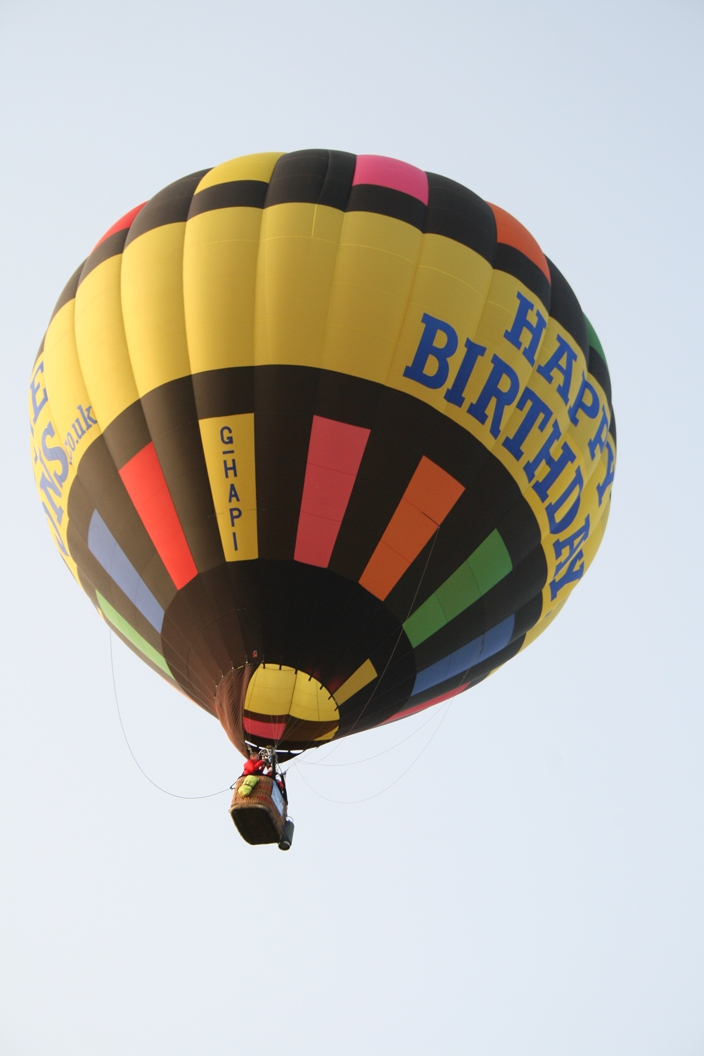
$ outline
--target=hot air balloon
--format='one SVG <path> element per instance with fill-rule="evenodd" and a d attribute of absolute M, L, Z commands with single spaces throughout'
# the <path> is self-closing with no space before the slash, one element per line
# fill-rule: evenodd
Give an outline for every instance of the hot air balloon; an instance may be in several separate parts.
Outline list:
<path fill-rule="evenodd" d="M 32 371 L 29 396 L 32 455 L 39 497 L 58 551 L 105 621 L 146 663 L 219 720 L 237 749 L 268 748 L 274 790 L 277 759 L 419 712 L 475 685 L 533 641 L 554 618 L 594 557 L 606 525 L 614 476 L 616 439 L 608 369 L 602 347 L 568 283 L 517 219 L 454 181 L 390 158 L 323 150 L 243 156 L 178 180 L 113 224 L 72 276 L 59 299 Z"/>

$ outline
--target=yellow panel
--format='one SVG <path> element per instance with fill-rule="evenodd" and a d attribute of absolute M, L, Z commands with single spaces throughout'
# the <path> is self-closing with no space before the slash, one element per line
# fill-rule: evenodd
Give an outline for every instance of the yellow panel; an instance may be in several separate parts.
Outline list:
<path fill-rule="evenodd" d="M 323 366 L 327 369 L 340 371 L 383 383 L 391 366 L 411 293 L 423 237 L 417 229 L 391 218 L 375 214 L 352 212 L 345 215 L 330 304 Z"/>
<path fill-rule="evenodd" d="M 250 560 L 258 558 L 254 413 L 201 419 L 199 424 L 210 484 L 226 561 Z"/>
<path fill-rule="evenodd" d="M 128 350 L 122 314 L 121 287 L 122 254 L 118 254 L 106 260 L 90 272 L 79 286 L 76 297 L 76 338 L 81 368 L 92 403 L 102 427 L 106 428 L 122 411 L 139 399 Z"/>
<path fill-rule="evenodd" d="M 310 366 L 321 366 L 332 283 L 335 272 L 338 248 L 336 236 L 341 228 L 343 215 L 340 211 L 308 204 L 293 203 L 270 207 L 263 214 L 257 272 L 255 320 L 255 360 L 256 364 L 281 363 Z M 311 235 L 314 228 L 323 232 L 324 237 Z"/>
<path fill-rule="evenodd" d="M 325 688 L 316 680 L 299 670 L 296 674 L 295 688 L 291 702 L 290 715 L 294 718 L 317 722 L 339 721 L 339 712 L 335 700 Z"/>
<path fill-rule="evenodd" d="M 68 551 L 67 538 L 68 520 L 67 501 L 81 455 L 91 441 L 100 431 L 91 408 L 80 371 L 74 337 L 74 300 L 62 307 L 52 321 L 46 335 L 43 350 L 34 365 L 30 381 L 29 400 L 32 460 L 37 490 L 56 545 L 74 576 L 78 578 L 77 568 Z"/>
<path fill-rule="evenodd" d="M 209 211 L 195 216 L 187 222 L 184 246 L 183 272 L 185 316 L 191 367 L 194 372 L 238 366 L 248 366 L 254 364 L 254 319 L 255 289 L 262 209 L 238 207 Z"/>
<path fill-rule="evenodd" d="M 339 688 L 334 695 L 338 705 L 343 703 L 367 685 L 377 677 L 377 673 L 371 660 L 367 659 Z"/>
<path fill-rule="evenodd" d="M 197 188 L 196 193 L 215 185 L 227 182 L 243 180 L 253 180 L 269 183 L 275 164 L 284 152 L 266 152 L 239 157 L 220 164 L 209 171 L 203 178 Z"/>
<path fill-rule="evenodd" d="M 294 669 L 289 667 L 267 667 L 261 664 L 256 670 L 248 685 L 244 706 L 245 710 L 263 715 L 280 716 L 288 715 L 296 681 L 296 673 Z"/>
<path fill-rule="evenodd" d="M 122 258 L 122 306 L 126 337 L 133 371 L 140 397 L 162 384 L 190 374 L 190 368 L 184 315 L 183 292 L 183 246 L 186 223 L 171 223 L 146 232 L 127 245 Z"/>
<path fill-rule="evenodd" d="M 267 666 L 262 664 L 257 668 L 248 686 L 244 707 L 247 711 L 263 715 L 282 717 L 286 715 L 302 720 L 325 723 L 339 720 L 339 712 L 335 700 L 318 681 L 307 674 L 289 667 Z M 327 739 L 334 734 L 335 730 L 316 739 Z"/>

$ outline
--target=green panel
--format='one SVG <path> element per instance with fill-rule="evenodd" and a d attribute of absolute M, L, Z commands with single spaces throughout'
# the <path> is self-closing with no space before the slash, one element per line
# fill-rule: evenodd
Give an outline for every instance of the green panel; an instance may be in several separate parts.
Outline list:
<path fill-rule="evenodd" d="M 432 594 L 403 625 L 407 636 L 414 647 L 429 637 L 446 624 L 448 620 L 435 594 Z"/>
<path fill-rule="evenodd" d="M 473 553 L 468 560 L 470 566 L 478 584 L 482 596 L 508 574 L 512 569 L 512 562 L 507 549 L 498 531 L 494 530 Z"/>
<path fill-rule="evenodd" d="M 596 350 L 604 361 L 606 364 L 606 358 L 600 341 L 592 325 L 585 315 L 584 317 L 587 328 L 589 344 Z"/>
<path fill-rule="evenodd" d="M 440 586 L 435 595 L 438 599 L 446 616 L 446 622 L 448 622 L 480 598 L 483 593 L 472 570 L 470 557 Z"/>
<path fill-rule="evenodd" d="M 501 580 L 512 570 L 511 558 L 498 531 L 494 530 L 453 574 L 404 622 L 404 629 L 414 648 L 440 629 L 476 601 Z"/>
<path fill-rule="evenodd" d="M 107 620 L 147 658 L 169 676 L 174 678 L 163 656 L 154 649 L 114 608 L 97 590 L 96 596 L 101 609 Z"/>

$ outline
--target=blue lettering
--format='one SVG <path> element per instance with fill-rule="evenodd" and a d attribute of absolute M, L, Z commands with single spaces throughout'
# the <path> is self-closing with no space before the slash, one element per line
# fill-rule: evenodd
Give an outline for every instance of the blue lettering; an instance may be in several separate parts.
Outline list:
<path fill-rule="evenodd" d="M 460 407 L 464 404 L 464 391 L 478 359 L 486 353 L 486 347 L 476 344 L 468 338 L 465 342 L 466 351 L 452 386 L 445 391 L 444 400 Z"/>
<path fill-rule="evenodd" d="M 235 521 L 242 516 L 242 510 L 237 507 L 231 507 L 229 513 L 230 511 L 231 526 L 235 526 Z"/>
<path fill-rule="evenodd" d="M 221 442 L 224 446 L 228 447 L 234 443 L 234 440 L 231 428 L 226 425 L 221 428 L 220 432 L 220 436 Z"/>
<path fill-rule="evenodd" d="M 38 379 L 38 375 L 44 372 L 44 363 L 42 360 L 38 365 L 30 384 L 31 397 L 33 414 L 32 423 L 34 426 L 42 409 L 48 401 L 47 393 L 45 388 L 41 388 L 41 383 Z M 37 397 L 41 390 L 41 396 L 38 402 Z"/>
<path fill-rule="evenodd" d="M 530 404 L 522 422 L 512 437 L 506 437 L 502 444 L 513 456 L 516 460 L 520 460 L 524 454 L 523 445 L 537 423 L 539 431 L 544 432 L 552 413 L 549 407 L 529 387 L 525 388 L 516 406 L 517 411 L 523 410 L 529 402 Z"/>
<path fill-rule="evenodd" d="M 235 551 L 238 551 L 238 544 L 237 539 L 236 532 L 233 531 L 232 534 L 233 542 Z"/>
<path fill-rule="evenodd" d="M 553 456 L 551 449 L 561 437 L 562 433 L 557 421 L 554 421 L 549 436 L 534 459 L 526 463 L 524 471 L 528 480 L 533 481 L 537 469 L 544 463 L 548 469 L 546 476 L 541 480 L 532 484 L 533 489 L 543 502 L 547 501 L 549 490 L 568 464 L 575 461 L 576 455 L 565 441 L 558 456 Z"/>
<path fill-rule="evenodd" d="M 570 560 L 564 575 L 560 578 L 555 577 L 550 583 L 550 592 L 551 600 L 555 600 L 558 594 L 568 583 L 577 581 L 582 578 L 584 571 L 584 557 L 582 549 Z"/>
<path fill-rule="evenodd" d="M 495 403 L 490 430 L 491 435 L 496 438 L 500 435 L 502 418 L 505 408 L 515 401 L 520 387 L 518 376 L 514 370 L 497 355 L 493 355 L 491 372 L 477 400 L 467 408 L 467 412 L 482 424 L 486 423 L 487 417 L 487 409 L 492 400 Z M 505 377 L 508 381 L 508 389 L 501 389 L 501 383 Z"/>
<path fill-rule="evenodd" d="M 568 412 L 569 419 L 574 425 L 578 425 L 578 417 L 581 411 L 585 414 L 587 418 L 592 419 L 596 417 L 598 413 L 600 405 L 600 400 L 594 387 L 588 381 L 583 372 L 581 383 L 574 402 Z M 585 399 L 588 395 L 589 399 Z"/>
<path fill-rule="evenodd" d="M 223 459 L 224 473 L 226 480 L 229 476 L 231 472 L 233 476 L 237 477 L 236 461 L 233 457 L 229 463 Z"/>
<path fill-rule="evenodd" d="M 561 540 L 555 540 L 553 543 L 554 554 L 557 561 L 555 571 L 556 577 L 560 573 L 571 560 L 582 545 L 588 538 L 590 531 L 590 519 L 587 513 L 583 525 L 572 534 L 566 538 Z M 567 556 L 563 557 L 565 550 L 567 550 Z"/>
<path fill-rule="evenodd" d="M 581 470 L 578 466 L 571 482 L 560 496 L 553 502 L 547 505 L 546 510 L 551 534 L 559 534 L 567 529 L 573 522 L 579 510 L 584 482 Z M 558 512 L 563 509 L 576 487 L 577 495 L 569 509 L 558 520 Z"/>
<path fill-rule="evenodd" d="M 431 389 L 441 388 L 447 380 L 449 372 L 449 359 L 457 350 L 458 340 L 456 332 L 449 324 L 424 312 L 422 319 L 424 330 L 419 342 L 412 364 L 404 369 L 403 376 L 418 382 Z M 425 369 L 431 356 L 435 360 L 436 366 L 433 374 L 426 374 Z M 439 332 L 445 336 L 445 345 L 435 346 L 435 339 Z"/>
<path fill-rule="evenodd" d="M 52 478 L 43 472 L 39 483 L 39 487 L 50 506 L 54 516 L 55 521 L 59 526 L 62 521 L 64 512 L 62 507 L 57 505 L 53 497 L 55 494 L 60 500 L 61 496 L 61 490 Z M 48 511 L 44 505 L 45 510 L 48 515 Z"/>
<path fill-rule="evenodd" d="M 519 292 L 516 293 L 519 303 L 511 329 L 505 331 L 504 336 L 511 344 L 519 350 L 531 365 L 535 365 L 535 359 L 542 335 L 548 322 L 534 304 Z M 522 343 L 523 332 L 527 330 L 531 337 L 525 347 Z M 534 311 L 536 318 L 534 322 L 529 320 L 528 313 Z"/>
<path fill-rule="evenodd" d="M 577 360 L 577 355 L 564 338 L 558 334 L 556 350 L 544 365 L 537 367 L 537 372 L 550 383 L 553 384 L 553 374 L 557 369 L 564 377 L 556 389 L 566 406 L 569 399 L 573 365 Z"/>
<path fill-rule="evenodd" d="M 238 494 L 236 486 L 233 481 L 231 482 L 229 492 L 228 503 L 237 502 L 241 501 Z"/>
<path fill-rule="evenodd" d="M 67 478 L 69 471 L 69 465 L 68 460 L 64 451 L 61 447 L 48 445 L 48 439 L 56 437 L 54 425 L 50 422 L 43 431 L 42 436 L 42 449 L 44 456 L 47 461 L 58 461 L 61 467 L 60 471 L 53 474 L 56 481 L 57 485 L 61 486 Z"/>
<path fill-rule="evenodd" d="M 609 421 L 605 407 L 602 411 L 602 416 L 596 431 L 592 439 L 588 442 L 588 446 L 591 458 L 594 459 L 597 451 L 603 452 L 605 446 L 607 441 L 609 426 Z"/>
<path fill-rule="evenodd" d="M 601 505 L 606 491 L 613 481 L 615 473 L 614 468 L 614 452 L 610 443 L 608 440 L 606 444 L 607 456 L 607 466 L 604 480 L 597 486 L 598 503 Z"/>

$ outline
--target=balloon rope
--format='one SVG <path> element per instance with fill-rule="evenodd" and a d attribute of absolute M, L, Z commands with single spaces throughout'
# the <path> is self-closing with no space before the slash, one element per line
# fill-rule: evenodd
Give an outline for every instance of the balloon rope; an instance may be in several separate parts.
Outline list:
<path fill-rule="evenodd" d="M 119 722 L 126 745 L 133 760 L 140 772 L 158 790 L 172 797 L 187 800 L 200 800 L 220 795 L 229 790 L 233 786 L 229 786 L 216 792 L 204 795 L 192 796 L 181 795 L 170 791 L 157 784 L 145 771 L 137 759 L 128 740 L 120 709 L 116 684 L 113 653 L 113 633 L 109 627 L 110 656 L 113 690 Z"/>
<path fill-rule="evenodd" d="M 304 767 L 314 767 L 334 769 L 341 767 L 357 766 L 373 760 L 395 750 L 407 741 L 414 737 L 436 718 L 436 714 L 431 711 L 431 715 L 416 729 L 405 737 L 388 748 L 371 756 L 350 762 L 336 763 L 329 763 L 326 761 L 329 756 L 319 762 L 305 762 L 301 761 L 300 765 Z"/>
<path fill-rule="evenodd" d="M 436 728 L 424 746 L 409 766 L 388 785 L 384 788 L 370 796 L 355 800 L 345 800 L 333 799 L 322 794 L 312 787 L 306 779 L 301 769 L 298 770 L 298 774 L 310 791 L 322 799 L 332 803 L 339 804 L 355 805 L 370 801 L 385 793 L 403 778 L 416 764 L 435 737 L 449 712 L 453 700 L 448 700 L 446 708 Z"/>

